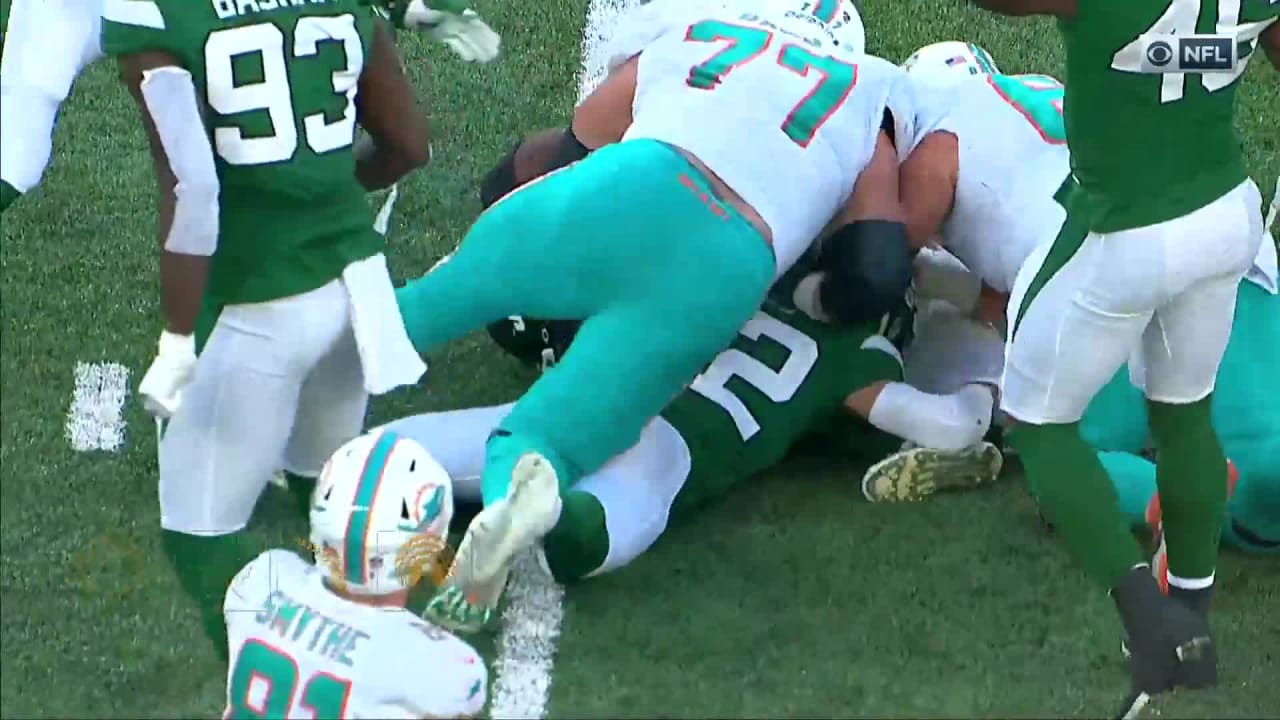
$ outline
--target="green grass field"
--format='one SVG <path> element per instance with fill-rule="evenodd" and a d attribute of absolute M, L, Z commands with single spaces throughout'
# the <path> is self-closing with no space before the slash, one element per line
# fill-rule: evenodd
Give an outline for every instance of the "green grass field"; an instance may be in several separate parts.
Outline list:
<path fill-rule="evenodd" d="M 1067 561 L 1064 550 L 1042 530 L 1015 470 L 994 488 L 911 506 L 871 507 L 855 485 L 863 469 L 796 460 L 760 479 L 668 537 L 630 569 L 566 590 L 547 717 L 989 716 L 1102 716 L 1112 711 L 1128 682 L 1111 601 Z M 83 74 L 61 116 L 53 163 L 40 187 L 3 216 L 0 298 L 0 556 L 3 626 L 0 716 L 9 717 L 208 717 L 221 711 L 224 676 L 159 551 L 154 429 L 133 392 L 154 351 L 159 322 L 152 169 L 135 111 L 107 62 Z M 504 36 L 504 58 L 493 66 L 469 68 L 415 37 L 402 37 L 404 52 L 436 134 L 436 162 L 404 183 L 391 230 L 391 262 L 399 277 L 418 274 L 454 245 L 477 210 L 476 181 L 522 131 L 564 123 L 576 97 L 587 0 L 487 1 L 479 7 Z M 1280 715 L 1280 564 L 1227 553 L 1220 568 L 1215 627 L 1223 650 L 1221 688 L 1160 699 L 1154 711 L 1165 717 L 1259 717 Z M 865 0 L 869 51 L 898 61 L 925 42 L 967 38 L 988 48 L 1005 71 L 1062 73 L 1061 45 L 1048 21 L 1002 21 L 952 0 Z M 414 411 L 509 401 L 531 380 L 482 335 L 455 343 L 433 361 L 426 386 L 375 401 L 374 421 Z M 130 369 L 125 445 L 119 451 L 75 452 L 64 430 L 78 362 L 116 362 Z M 1260 58 L 1242 80 L 1239 116 L 1251 169 L 1267 197 L 1280 169 L 1280 81 Z M 283 546 L 304 531 L 273 488 L 263 499 L 253 533 Z M 486 638 L 478 644 L 488 657 L 497 654 L 499 643 Z"/>

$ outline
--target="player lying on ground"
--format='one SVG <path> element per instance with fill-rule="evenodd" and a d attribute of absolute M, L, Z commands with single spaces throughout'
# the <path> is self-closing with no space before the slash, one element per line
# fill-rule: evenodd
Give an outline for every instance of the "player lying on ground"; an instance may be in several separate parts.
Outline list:
<path fill-rule="evenodd" d="M 227 677 L 226 719 L 308 717 L 324 718 L 452 718 L 477 716 L 485 705 L 487 669 L 470 645 L 404 609 L 410 590 L 429 571 L 446 542 L 453 509 L 452 486 L 447 472 L 417 442 L 376 430 L 346 443 L 327 461 L 310 510 L 310 543 L 315 562 L 283 549 L 268 550 L 241 569 L 225 592 L 224 609 L 231 661 Z"/>
<path fill-rule="evenodd" d="M 835 232 L 829 253 L 849 258 L 834 281 L 833 312 L 847 324 L 879 318 L 899 300 L 911 280 L 904 228 L 898 220 L 896 164 L 883 124 L 887 96 L 901 72 L 889 63 L 861 54 L 862 31 L 851 7 L 840 8 L 832 25 L 800 12 L 802 2 L 745 2 L 730 9 L 715 3 L 662 0 L 641 6 L 622 23 L 604 82 L 578 107 L 560 148 L 566 167 L 507 195 L 480 215 L 449 260 L 396 292 L 402 317 L 415 347 L 424 352 L 511 314 L 585 320 L 572 350 L 518 401 L 487 442 L 482 487 L 485 509 L 470 523 L 443 592 L 427 608 L 440 622 L 462 628 L 496 604 L 515 555 L 551 529 L 559 512 L 559 491 L 637 442 L 641 430 L 734 336 L 760 305 L 767 290 L 836 216 L 849 225 Z M 775 29 L 802 42 L 772 46 Z"/>
<path fill-rule="evenodd" d="M 975 0 L 978 4 L 1007 14 L 1055 14 L 1066 45 L 1067 94 L 1064 107 L 1076 191 L 1063 194 L 1068 220 L 1040 263 L 1029 263 L 1020 272 L 1010 305 L 1010 342 L 1002 388 L 1002 408 L 1014 422 L 1006 438 L 1019 453 L 1046 515 L 1086 571 L 1113 595 L 1129 639 L 1132 688 L 1120 715 L 1135 716 L 1154 694 L 1184 687 L 1206 687 L 1217 683 L 1217 653 L 1207 619 L 1227 490 L 1226 459 L 1212 424 L 1212 391 L 1229 335 L 1239 281 L 1251 265 L 1262 237 L 1261 196 L 1246 172 L 1242 147 L 1233 125 L 1237 84 L 1263 31 L 1273 43 L 1280 4 L 1266 0 L 1133 0 L 1124 4 L 1094 0 Z M 1162 595 L 1100 461 L 1081 436 L 1078 424 L 1090 401 L 1133 354 L 1141 361 L 1151 426 L 1158 450 L 1158 473 L 1172 598 Z M 1232 73 L 1148 73 L 1146 46 L 1151 32 L 1183 34 L 1198 32 L 1234 35 L 1242 56 Z"/>
<path fill-rule="evenodd" d="M 134 13 L 143 23 L 162 24 L 164 19 L 153 0 L 14 0 L 11 5 L 0 66 L 0 127 L 5 128 L 0 138 L 0 212 L 37 185 L 51 158 L 53 130 L 60 105 L 66 99 L 76 78 L 84 68 L 102 56 L 100 37 L 101 18 L 104 12 L 116 15 Z M 452 0 L 388 0 L 389 12 L 397 26 L 420 30 L 448 46 L 465 61 L 488 61 L 497 56 L 500 38 L 465 4 Z M 231 0 L 212 0 L 201 7 L 206 12 L 235 7 Z"/>
<path fill-rule="evenodd" d="M 1276 250 L 1273 238 L 1267 236 L 1257 262 L 1240 285 L 1230 338 L 1217 376 L 1212 408 L 1214 425 L 1225 452 L 1238 473 L 1222 525 L 1222 539 L 1235 548 L 1251 553 L 1272 554 L 1280 552 L 1280 415 L 1274 403 L 1263 399 L 1280 397 L 1280 374 L 1275 371 L 1280 352 L 1280 298 L 1277 294 Z M 1081 423 L 1082 436 L 1095 448 L 1115 487 L 1121 509 L 1134 525 L 1149 525 L 1158 532 L 1161 517 L 1155 465 L 1138 454 L 1148 446 L 1148 417 L 1141 391 L 1130 382 L 1128 371 L 1120 371 L 1091 403 Z M 1158 556 L 1156 569 L 1159 579 L 1164 578 Z"/>
<path fill-rule="evenodd" d="M 1035 247 L 1052 241 L 1066 214 L 1054 196 L 1070 173 L 1061 113 L 1062 85 L 1047 75 L 1000 75 L 988 52 L 971 43 L 948 41 L 920 48 L 902 64 L 915 90 L 910 117 L 899 123 L 901 191 L 912 245 L 922 249 L 915 261 L 921 294 L 915 339 L 906 356 L 906 392 L 917 394 L 903 404 L 919 408 L 932 404 L 931 414 L 948 419 L 949 436 L 887 458 L 869 472 L 872 485 L 891 489 L 881 500 L 916 500 L 932 492 L 943 456 L 935 448 L 964 447 L 980 441 L 989 428 L 1003 366 L 1004 340 L 999 331 L 970 317 L 985 305 L 981 298 L 1008 293 L 1020 267 Z M 940 245 L 946 252 L 932 252 L 930 244 Z"/>
<path fill-rule="evenodd" d="M 220 604 L 228 580 L 252 553 L 239 533 L 251 516 L 256 500 L 283 460 L 290 472 L 314 478 L 334 449 L 361 433 L 368 397 L 417 380 L 425 369 L 398 325 L 376 322 L 397 309 L 366 191 L 387 187 L 429 159 L 428 132 L 383 21 L 361 0 L 274 6 L 191 5 L 176 0 L 107 4 L 103 22 L 103 49 L 119 58 L 121 76 L 142 111 L 160 191 L 161 287 L 166 326 L 157 355 L 139 387 L 150 413 L 170 419 L 159 448 L 159 489 L 163 546 L 186 591 L 195 598 L 220 655 L 226 648 Z M 263 74 L 256 82 L 238 75 L 234 57 L 259 57 Z M 372 141 L 354 145 L 356 122 L 367 130 Z"/>
<path fill-rule="evenodd" d="M 919 442 L 932 431 L 933 418 L 883 413 L 884 388 L 902 379 L 901 351 L 911 329 L 911 312 L 907 303 L 880 322 L 841 329 L 810 318 L 788 306 L 770 301 L 741 329 L 731 348 L 719 354 L 695 381 L 642 430 L 638 443 L 561 492 L 561 512 L 543 542 L 549 568 L 558 581 L 566 582 L 608 572 L 628 564 L 654 544 L 670 524 L 682 522 L 747 479 L 777 464 L 802 440 L 827 453 L 863 462 L 878 459 L 907 439 Z M 412 416 L 387 424 L 386 429 L 424 444 L 456 480 L 455 489 L 460 499 L 479 501 L 485 440 L 512 408 L 511 404 Z M 515 356 L 535 366 L 562 353 L 569 340 L 561 324 L 519 319 L 499 323 L 492 331 Z M 994 480 L 1002 464 L 999 452 L 990 444 L 951 454 L 948 477 L 957 485 L 970 486 Z"/>

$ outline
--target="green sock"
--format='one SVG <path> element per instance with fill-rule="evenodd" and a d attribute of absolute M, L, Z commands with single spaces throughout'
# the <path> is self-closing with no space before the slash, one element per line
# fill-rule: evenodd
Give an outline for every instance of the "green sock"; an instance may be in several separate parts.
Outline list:
<path fill-rule="evenodd" d="M 195 602 L 200 613 L 203 627 L 218 655 L 225 663 L 228 659 L 229 651 L 222 606 L 228 586 L 237 572 L 257 555 L 256 551 L 250 549 L 242 533 L 210 537 L 197 536 L 165 530 L 161 532 L 163 548 L 178 577 L 182 588 Z"/>
<path fill-rule="evenodd" d="M 596 497 L 583 491 L 571 490 L 562 493 L 562 510 L 559 520 L 543 541 L 546 560 L 554 578 L 562 584 L 581 579 L 603 566 L 608 555 L 609 543 L 603 506 Z"/>
<path fill-rule="evenodd" d="M 0 180 L 0 214 L 22 195 L 18 190 L 8 183 Z"/>
<path fill-rule="evenodd" d="M 1149 403 L 1149 417 L 1158 452 L 1157 479 L 1160 494 L 1164 537 L 1167 544 L 1170 575 L 1187 579 L 1207 578 L 1214 574 L 1227 496 L 1226 458 L 1212 426 L 1211 395 L 1195 403 L 1183 404 Z"/>
<path fill-rule="evenodd" d="M 1137 527 L 1146 525 L 1146 511 L 1152 498 L 1156 493 L 1156 468 L 1154 464 L 1142 457 L 1128 452 L 1099 452 L 1098 456 L 1116 491 L 1121 511 L 1128 517 L 1132 526 Z"/>
<path fill-rule="evenodd" d="M 1144 562 L 1142 550 L 1131 533 L 1128 520 L 1119 509 L 1115 491 L 1096 454 L 1081 438 L 1078 423 L 1039 425 L 1016 423 L 1007 435 L 1008 441 L 1019 453 L 1028 477 L 1034 479 L 1034 491 L 1047 519 L 1054 525 L 1058 535 L 1063 538 L 1072 554 L 1090 576 L 1108 589 L 1115 587 L 1137 565 Z"/>

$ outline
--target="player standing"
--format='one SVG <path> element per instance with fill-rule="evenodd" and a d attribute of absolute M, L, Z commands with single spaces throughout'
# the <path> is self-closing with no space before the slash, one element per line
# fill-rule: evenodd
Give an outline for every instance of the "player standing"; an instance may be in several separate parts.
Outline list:
<path fill-rule="evenodd" d="M 1269 45 L 1280 41 L 1280 4 L 1266 0 L 974 0 L 983 7 L 1011 15 L 1055 14 L 1067 51 L 1065 119 L 1074 175 L 1081 191 L 1064 198 L 1069 218 L 1041 263 L 1024 269 L 1010 304 L 1010 342 L 1003 385 L 1003 408 L 1015 423 L 1006 438 L 1019 452 L 1046 514 L 1088 573 L 1112 594 L 1129 638 L 1133 687 L 1121 715 L 1135 715 L 1152 695 L 1180 686 L 1203 687 L 1217 683 L 1217 658 L 1207 619 L 1226 494 L 1226 461 L 1211 422 L 1211 394 L 1231 327 L 1238 282 L 1253 261 L 1262 234 L 1259 190 L 1246 175 L 1241 145 L 1233 127 L 1236 82 L 1264 31 Z M 1101 464 L 1080 435 L 1079 422 L 1088 403 L 1135 351 L 1145 368 L 1145 391 L 1156 446 L 1172 598 L 1162 596 Z M 1149 33 L 1186 34 L 1224 33 L 1236 37 L 1241 58 L 1233 72 L 1215 74 L 1145 73 L 1142 62 Z"/>
<path fill-rule="evenodd" d="M 266 5 L 222 2 L 192 4 L 176 0 L 108 2 L 103 21 L 103 48 L 119 58 L 121 76 L 139 106 L 150 141 L 160 193 L 161 285 L 165 326 L 158 353 L 139 388 L 151 413 L 170 420 L 159 449 L 159 489 L 163 546 L 186 591 L 195 598 L 216 648 L 226 651 L 220 604 L 226 583 L 248 557 L 238 534 L 251 516 L 256 500 L 282 462 L 291 473 L 314 478 L 332 451 L 361 432 L 368 397 L 417 380 L 425 369 L 397 325 L 381 319 L 397 310 L 367 192 L 390 185 L 429 159 L 428 131 L 386 27 L 367 3 L 355 0 Z M 371 141 L 354 144 L 357 122 L 368 131 Z"/>
<path fill-rule="evenodd" d="M 4 128 L 0 143 L 0 212 L 37 185 L 51 158 L 54 127 L 60 105 L 66 99 L 76 78 L 87 66 L 101 57 L 100 28 L 104 5 L 111 14 L 127 14 L 133 0 L 16 0 L 11 4 L 0 68 L 0 127 Z M 500 38 L 464 3 L 453 0 L 390 0 L 386 3 L 397 26 L 420 30 L 449 47 L 464 61 L 488 61 L 497 56 Z"/>
<path fill-rule="evenodd" d="M 309 516 L 314 564 L 285 549 L 268 550 L 241 569 L 225 592 L 224 607 L 231 661 L 227 677 L 226 720 L 256 718 L 463 718 L 477 716 L 485 704 L 487 676 L 485 663 L 467 643 L 403 609 L 410 590 L 432 565 L 446 541 L 453 510 L 452 485 L 448 474 L 418 443 L 389 432 L 376 431 L 347 442 L 327 462 Z"/>
<path fill-rule="evenodd" d="M 911 278 L 903 225 L 898 221 L 896 163 L 883 126 L 887 98 L 901 71 L 883 60 L 860 54 L 863 31 L 852 8 L 831 5 L 833 24 L 815 17 L 798 3 L 721 4 L 673 0 L 642 5 L 621 29 L 608 78 L 579 106 L 559 148 L 570 166 L 508 194 L 481 215 L 450 259 L 396 293 L 414 347 L 424 351 L 501 318 L 521 313 L 552 319 L 586 319 L 570 352 L 531 387 L 489 439 L 482 485 L 486 508 L 474 519 L 460 547 L 445 591 L 428 609 L 444 624 L 467 626 L 476 606 L 493 609 L 515 556 L 551 528 L 559 511 L 559 491 L 636 442 L 641 429 L 726 345 L 760 305 L 768 288 L 850 200 L 855 180 L 876 176 L 850 206 L 853 221 L 829 255 L 846 258 L 832 269 L 834 314 L 849 322 L 878 318 L 900 299 Z M 859 258 L 870 249 L 889 267 Z"/>

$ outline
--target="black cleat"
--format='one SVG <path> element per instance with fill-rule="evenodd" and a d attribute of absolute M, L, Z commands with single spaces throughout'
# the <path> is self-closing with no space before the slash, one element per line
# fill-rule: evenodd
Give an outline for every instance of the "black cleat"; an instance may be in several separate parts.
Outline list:
<path fill-rule="evenodd" d="M 1112 592 L 1126 630 L 1132 686 L 1118 717 L 1124 719 L 1136 717 L 1153 696 L 1179 688 L 1201 689 L 1214 686 L 1218 682 L 1216 649 L 1206 618 L 1182 603 L 1163 595 L 1146 565 L 1134 569 Z"/>

